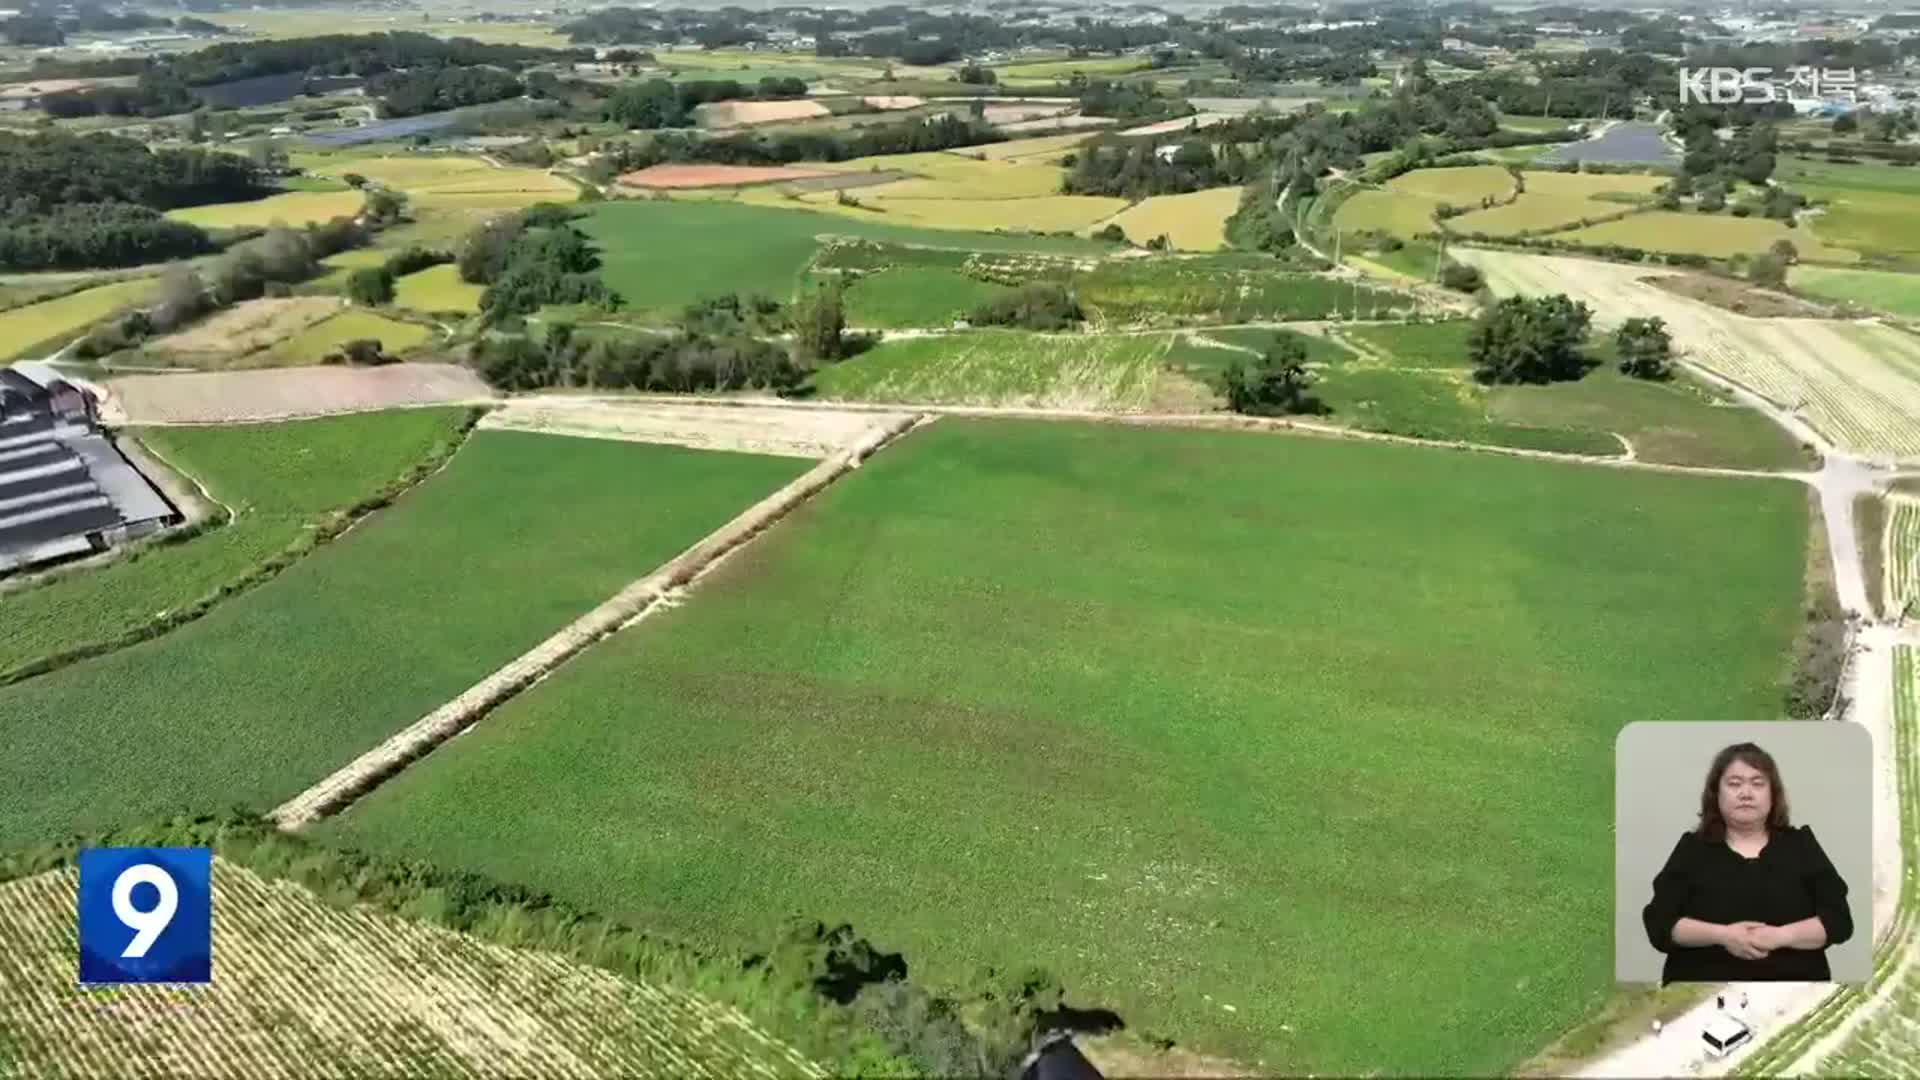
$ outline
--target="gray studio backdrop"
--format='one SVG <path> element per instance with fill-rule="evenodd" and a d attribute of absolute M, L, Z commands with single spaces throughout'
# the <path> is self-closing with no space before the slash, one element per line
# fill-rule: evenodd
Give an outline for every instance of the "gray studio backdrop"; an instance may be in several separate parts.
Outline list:
<path fill-rule="evenodd" d="M 1844 722 L 1642 722 L 1625 726 L 1616 742 L 1615 963 L 1617 981 L 1658 984 L 1665 957 L 1648 943 L 1641 914 L 1652 895 L 1652 883 L 1682 833 L 1697 825 L 1700 794 L 1713 756 L 1727 744 L 1753 742 L 1774 756 L 1788 795 L 1792 825 L 1809 826 L 1848 887 L 1848 903 L 1855 927 L 1854 936 L 1826 953 L 1835 982 L 1864 982 L 1870 974 L 1872 938 L 1872 749 L 1870 732 L 1860 725 Z"/>

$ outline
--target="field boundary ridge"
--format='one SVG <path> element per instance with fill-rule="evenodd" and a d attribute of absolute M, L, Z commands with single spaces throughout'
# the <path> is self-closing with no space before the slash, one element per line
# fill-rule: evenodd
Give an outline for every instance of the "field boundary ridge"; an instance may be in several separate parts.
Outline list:
<path fill-rule="evenodd" d="M 753 539 L 895 439 L 931 419 L 922 412 L 878 423 L 852 442 L 776 492 L 769 495 L 646 576 L 638 580 L 466 690 L 272 811 L 268 817 L 282 829 L 295 830 L 339 811 L 479 720 L 595 643 L 636 621 L 724 556 Z"/>

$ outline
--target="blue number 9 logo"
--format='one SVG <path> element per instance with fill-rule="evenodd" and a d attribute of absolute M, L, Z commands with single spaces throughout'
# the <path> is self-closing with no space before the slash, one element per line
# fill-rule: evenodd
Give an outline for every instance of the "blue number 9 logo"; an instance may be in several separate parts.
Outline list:
<path fill-rule="evenodd" d="M 207 848 L 95 848 L 80 852 L 78 910 L 80 951 L 79 980 L 83 983 L 211 982 L 211 854 Z"/>

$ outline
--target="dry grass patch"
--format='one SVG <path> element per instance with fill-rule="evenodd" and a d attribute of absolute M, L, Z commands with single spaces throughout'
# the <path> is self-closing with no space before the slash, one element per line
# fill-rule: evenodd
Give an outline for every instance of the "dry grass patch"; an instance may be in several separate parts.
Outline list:
<path fill-rule="evenodd" d="M 1465 166 L 1456 167 L 1420 169 L 1403 174 L 1387 182 L 1386 187 L 1395 192 L 1415 195 L 1459 206 L 1476 205 L 1486 198 L 1502 199 L 1514 194 L 1515 182 L 1510 172 L 1498 166 Z"/>
<path fill-rule="evenodd" d="M 1823 244 L 1808 229 L 1787 227 L 1784 223 L 1771 219 L 1666 211 L 1648 211 L 1615 221 L 1598 224 L 1566 234 L 1564 240 L 1591 245 L 1618 244 L 1652 251 L 1700 254 L 1715 257 L 1764 254 L 1778 239 L 1792 241 L 1802 258 L 1841 262 L 1858 261 L 1858 252 Z"/>
<path fill-rule="evenodd" d="M 168 217 L 205 228 L 264 227 L 278 223 L 297 226 L 360 214 L 364 199 L 360 191 L 348 190 L 333 192 L 289 192 L 253 201 L 214 204 L 168 211 Z"/>
<path fill-rule="evenodd" d="M 701 127 L 721 129 L 818 118 L 831 115 L 831 110 L 819 102 L 810 100 L 786 101 L 727 101 L 702 104 L 694 110 Z"/>
<path fill-rule="evenodd" d="M 333 297 L 258 298 L 238 304 L 183 330 L 148 342 L 144 351 L 192 366 L 225 366 L 220 362 L 265 349 L 339 313 L 342 301 Z"/>
<path fill-rule="evenodd" d="M 1130 241 L 1142 245 L 1160 235 L 1166 235 L 1174 249 L 1194 251 L 1216 251 L 1226 246 L 1225 225 L 1227 219 L 1238 209 L 1242 188 L 1236 186 L 1210 189 L 1189 193 L 1148 198 L 1113 217 L 1111 221 L 1121 227 Z"/>

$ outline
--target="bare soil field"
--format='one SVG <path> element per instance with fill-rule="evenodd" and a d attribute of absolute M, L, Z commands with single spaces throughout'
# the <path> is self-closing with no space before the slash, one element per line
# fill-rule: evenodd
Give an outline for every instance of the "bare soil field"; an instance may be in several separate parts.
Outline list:
<path fill-rule="evenodd" d="M 662 164 L 621 175 L 617 182 L 624 186 L 651 189 L 685 189 L 741 186 L 832 177 L 837 174 L 831 170 L 790 166 L 759 167 L 718 165 Z"/>
<path fill-rule="evenodd" d="M 242 302 L 192 326 L 148 343 L 147 351 L 159 354 L 180 354 L 186 358 L 242 355 L 271 345 L 341 311 L 342 301 L 335 297 L 289 297 L 285 298 L 263 298 Z"/>
<path fill-rule="evenodd" d="M 153 984 L 87 991 L 73 981 L 77 950 L 73 917 L 78 872 L 54 871 L 0 885 L 0 1028 L 8 1033 L 7 1075 L 90 1077 L 147 1075 L 176 1077 L 422 1075 L 490 1077 L 698 1076 L 817 1077 L 824 1073 L 790 1048 L 768 1037 L 736 1010 L 673 987 L 633 981 L 546 952 L 509 948 L 367 908 L 338 909 L 298 885 L 267 880 L 235 864 L 216 860 L 213 876 L 215 983 L 188 989 Z"/>
<path fill-rule="evenodd" d="M 515 399 L 483 418 L 480 427 L 679 445 L 700 449 L 733 451 L 807 458 L 823 458 L 844 447 L 877 426 L 903 418 L 909 414 L 856 410 L 800 409 L 718 403 L 688 404 L 642 399 L 581 397 L 555 394 Z"/>
<path fill-rule="evenodd" d="M 469 369 L 453 364 L 405 363 L 373 368 L 303 367 L 243 371 L 124 376 L 107 380 L 103 417 L 113 424 L 215 423 L 311 416 L 420 405 L 449 404 L 493 399 L 493 391 Z"/>
<path fill-rule="evenodd" d="M 696 110 L 702 127 L 720 129 L 816 118 L 831 115 L 831 110 L 819 102 L 808 100 L 788 101 L 737 101 L 715 102 L 698 106 Z"/>
<path fill-rule="evenodd" d="M 1784 293 L 1758 288 L 1743 282 L 1707 274 L 1656 274 L 1642 279 L 1646 283 L 1674 294 L 1713 305 L 1738 314 L 1759 318 L 1778 318 L 1783 317 L 1816 318 L 1831 317 L 1832 309 Z"/>
<path fill-rule="evenodd" d="M 1454 248 L 1453 256 L 1480 268 L 1496 295 L 1565 293 L 1594 307 L 1596 325 L 1609 326 L 1634 315 L 1664 318 L 1683 357 L 1712 373 L 1740 385 L 1799 417 L 1846 453 L 1883 460 L 1920 461 L 1920 340 L 1895 328 L 1871 322 L 1800 318 L 1756 318 L 1728 311 L 1646 283 L 1649 269 L 1585 259 L 1463 248 Z"/>
<path fill-rule="evenodd" d="M 908 110 L 918 108 L 926 104 L 926 100 L 920 97 L 907 95 L 879 95 L 862 97 L 862 101 L 868 107 L 885 111 Z"/>

